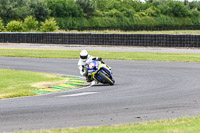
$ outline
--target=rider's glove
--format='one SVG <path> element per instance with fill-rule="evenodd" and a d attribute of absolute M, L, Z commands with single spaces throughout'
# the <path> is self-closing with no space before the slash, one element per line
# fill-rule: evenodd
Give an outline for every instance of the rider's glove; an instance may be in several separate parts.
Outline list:
<path fill-rule="evenodd" d="M 100 57 L 96 57 L 91 60 L 102 61 L 102 58 Z"/>
<path fill-rule="evenodd" d="M 84 65 L 82 65 L 82 72 L 84 72 Z"/>

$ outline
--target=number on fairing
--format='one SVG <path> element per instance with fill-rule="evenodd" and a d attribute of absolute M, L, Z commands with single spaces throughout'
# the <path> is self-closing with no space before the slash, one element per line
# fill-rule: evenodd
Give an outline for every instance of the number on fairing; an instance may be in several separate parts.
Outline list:
<path fill-rule="evenodd" d="M 93 69 L 95 65 L 94 63 L 89 63 L 89 65 L 88 65 L 90 69 Z"/>

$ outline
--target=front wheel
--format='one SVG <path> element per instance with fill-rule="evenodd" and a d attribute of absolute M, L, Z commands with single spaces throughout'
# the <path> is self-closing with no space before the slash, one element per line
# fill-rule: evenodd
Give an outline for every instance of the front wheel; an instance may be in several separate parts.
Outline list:
<path fill-rule="evenodd" d="M 101 72 L 99 72 L 99 76 L 106 82 L 110 85 L 114 85 L 114 81 L 112 80 L 103 73 Z"/>

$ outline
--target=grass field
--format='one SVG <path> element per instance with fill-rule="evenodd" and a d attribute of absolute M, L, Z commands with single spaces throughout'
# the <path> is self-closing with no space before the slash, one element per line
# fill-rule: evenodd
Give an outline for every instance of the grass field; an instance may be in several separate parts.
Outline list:
<path fill-rule="evenodd" d="M 16 71 L 12 70 L 8 70 L 0 69 L 0 99 L 7 98 L 20 97 L 24 96 L 28 96 L 37 95 L 31 91 L 40 89 L 44 87 L 45 88 L 49 87 L 46 85 L 50 85 L 49 86 L 53 83 L 62 83 L 66 82 L 67 78 L 64 78 L 64 77 L 52 74 L 37 73 L 33 72 Z"/>
<path fill-rule="evenodd" d="M 91 55 L 99 57 L 99 56 L 103 58 L 103 59 L 122 60 L 134 60 L 153 61 L 171 61 L 190 62 L 200 62 L 200 54 L 182 53 L 161 53 L 141 52 L 125 52 L 103 51 L 88 51 Z M 0 56 L 5 57 L 22 57 L 41 58 L 57 58 L 74 59 L 78 59 L 80 51 L 78 50 L 54 50 L 34 49 L 10 49 L 0 48 Z"/>
<path fill-rule="evenodd" d="M 147 122 L 132 124 L 118 125 L 112 126 L 92 127 L 75 128 L 67 129 L 59 129 L 47 130 L 35 131 L 17 132 L 14 133 L 199 133 L 200 131 L 200 117 L 192 117 L 188 118 L 170 119 L 169 120 L 157 121 Z"/>
<path fill-rule="evenodd" d="M 104 33 L 119 34 L 200 34 L 200 30 L 168 30 L 152 31 L 128 31 L 112 30 L 98 30 L 100 31 L 95 30 L 81 31 L 74 30 L 68 31 L 59 30 L 56 32 L 60 32 L 64 33 L 62 32 L 71 33 Z"/>

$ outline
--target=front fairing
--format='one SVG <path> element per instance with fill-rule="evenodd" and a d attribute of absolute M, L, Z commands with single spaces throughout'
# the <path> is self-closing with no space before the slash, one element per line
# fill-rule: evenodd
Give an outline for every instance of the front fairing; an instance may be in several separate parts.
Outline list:
<path fill-rule="evenodd" d="M 110 79 L 114 80 L 112 76 L 112 74 L 110 70 L 109 69 L 106 64 L 103 64 L 99 61 L 92 61 L 88 63 L 87 67 L 88 75 L 91 76 L 92 76 L 92 78 L 99 82 L 103 83 L 107 83 L 101 78 L 102 77 L 98 75 L 99 71 L 103 73 L 109 77 Z"/>
<path fill-rule="evenodd" d="M 100 64 L 98 61 L 92 61 L 90 62 L 89 62 L 87 66 L 88 74 L 91 75 L 95 72 L 97 72 Z"/>

